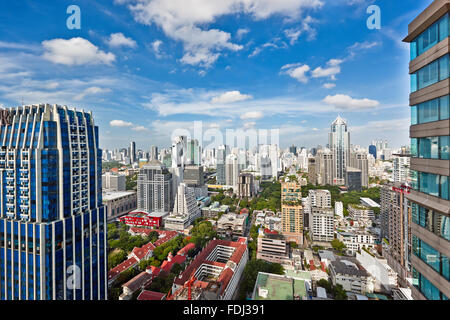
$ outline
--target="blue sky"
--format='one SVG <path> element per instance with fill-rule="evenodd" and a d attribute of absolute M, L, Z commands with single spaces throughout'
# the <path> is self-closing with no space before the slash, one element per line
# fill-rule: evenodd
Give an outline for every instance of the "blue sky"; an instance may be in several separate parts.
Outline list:
<path fill-rule="evenodd" d="M 235 129 L 280 129 L 280 143 L 283 148 L 291 144 L 309 147 L 326 143 L 330 124 L 339 114 L 349 121 L 352 143 L 367 147 L 372 139 L 387 139 L 394 148 L 408 143 L 409 111 L 408 103 L 409 85 L 408 69 L 409 47 L 400 41 L 406 36 L 408 23 L 429 4 L 432 0 L 219 0 L 74 0 L 42 1 L 21 0 L 0 2 L 0 106 L 13 107 L 21 104 L 54 103 L 93 111 L 96 123 L 100 128 L 100 143 L 102 148 L 126 147 L 133 139 L 139 148 L 149 149 L 151 145 L 169 146 L 171 133 L 178 128 L 192 128 L 194 120 L 202 121 L 204 128 Z M 368 30 L 366 7 L 376 3 L 381 9 L 381 30 Z M 73 3 L 81 8 L 81 29 L 68 30 L 66 8 Z"/>

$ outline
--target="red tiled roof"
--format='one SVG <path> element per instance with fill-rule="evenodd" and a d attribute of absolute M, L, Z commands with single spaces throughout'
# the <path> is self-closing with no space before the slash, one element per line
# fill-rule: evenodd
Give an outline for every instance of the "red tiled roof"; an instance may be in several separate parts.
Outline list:
<path fill-rule="evenodd" d="M 221 263 L 216 261 L 208 261 L 206 260 L 202 263 L 212 265 L 225 268 L 226 264 L 225 263 Z"/>
<path fill-rule="evenodd" d="M 137 299 L 138 300 L 163 300 L 165 296 L 165 294 L 163 293 L 146 290 L 143 290 L 139 295 Z"/>
<path fill-rule="evenodd" d="M 195 249 L 195 244 L 193 243 L 188 243 L 187 245 L 178 251 L 177 255 L 184 255 L 186 256 L 190 250 Z"/>
<path fill-rule="evenodd" d="M 159 233 L 164 235 L 164 236 L 160 238 L 155 242 L 152 244 L 156 247 L 157 247 L 167 242 L 172 239 L 178 235 L 178 232 L 174 231 L 160 231 Z"/>
<path fill-rule="evenodd" d="M 274 230 L 275 231 L 271 231 L 271 230 L 266 228 L 264 231 L 266 234 L 278 234 L 278 232 Z"/>
<path fill-rule="evenodd" d="M 121 286 L 129 288 L 132 292 L 136 291 L 140 288 L 144 287 L 149 284 L 152 280 L 153 279 L 153 275 L 148 273 L 144 271 L 139 274 L 130 280 L 126 283 Z"/>
<path fill-rule="evenodd" d="M 218 282 L 222 283 L 221 288 L 221 294 L 222 294 L 228 285 L 228 284 L 233 276 L 234 272 L 229 268 L 227 268 L 219 275 Z"/>
<path fill-rule="evenodd" d="M 121 273 L 129 269 L 137 264 L 139 262 L 133 257 L 129 259 L 128 259 L 109 271 L 108 274 L 108 280 L 110 280 L 114 278 L 120 274 Z"/>
<path fill-rule="evenodd" d="M 170 272 L 172 268 L 175 263 L 181 264 L 185 262 L 186 261 L 186 257 L 184 256 L 178 255 L 174 257 L 173 257 L 171 261 L 166 260 L 162 263 L 161 268 L 164 271 L 168 273 L 170 273 Z"/>
<path fill-rule="evenodd" d="M 310 260 L 310 270 L 313 271 L 311 270 L 316 270 L 315 263 L 314 265 L 314 260 Z"/>
<path fill-rule="evenodd" d="M 151 229 L 145 228 L 131 227 L 129 231 L 136 234 L 145 234 L 146 236 L 150 235 L 151 232 L 156 231 Z"/>
<path fill-rule="evenodd" d="M 239 242 L 235 242 L 222 240 L 211 240 L 207 245 L 197 256 L 187 268 L 181 273 L 181 277 L 177 277 L 174 281 L 175 284 L 180 285 L 184 285 L 185 282 L 189 280 L 194 270 L 201 266 L 201 264 L 205 263 L 206 259 L 216 246 L 223 246 L 232 247 L 236 248 L 236 249 L 230 259 L 232 261 L 238 264 L 240 260 L 247 247 L 247 245 Z"/>

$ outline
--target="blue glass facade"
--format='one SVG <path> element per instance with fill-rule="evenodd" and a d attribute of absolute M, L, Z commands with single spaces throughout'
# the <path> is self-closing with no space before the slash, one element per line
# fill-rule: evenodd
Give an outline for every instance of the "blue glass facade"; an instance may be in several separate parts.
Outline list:
<path fill-rule="evenodd" d="M 450 188 L 448 171 L 433 169 L 437 166 L 442 168 L 450 163 L 450 137 L 447 130 L 437 130 L 447 128 L 446 120 L 450 119 L 449 96 L 448 85 L 442 81 L 448 79 L 450 75 L 450 55 L 446 44 L 441 42 L 448 39 L 450 34 L 449 23 L 449 12 L 432 21 L 420 20 L 426 29 L 416 36 L 412 36 L 418 29 L 417 25 L 410 29 L 410 34 L 404 41 L 410 42 L 411 54 L 411 59 L 416 61 L 410 65 L 411 89 L 411 166 L 411 176 L 413 192 L 411 196 L 412 236 L 411 248 L 413 261 L 412 269 L 413 285 L 420 293 L 418 297 L 434 300 L 448 300 L 448 290 L 450 283 L 448 248 L 450 244 L 450 219 L 448 212 L 444 210 L 446 201 L 450 201 Z M 431 89 L 422 90 L 439 82 L 443 90 L 429 94 Z M 435 17 L 422 14 L 430 19 Z M 428 61 L 426 65 L 422 66 L 423 61 Z M 415 59 L 422 55 L 422 59 Z"/>
<path fill-rule="evenodd" d="M 94 124 L 90 114 L 73 110 L 58 106 L 41 105 L 8 109 L 13 116 L 12 124 L 0 126 L 0 182 L 1 193 L 0 232 L 0 300 L 95 300 L 107 298 L 106 251 L 106 211 L 102 205 L 101 192 L 101 152 L 98 148 L 98 129 Z"/>

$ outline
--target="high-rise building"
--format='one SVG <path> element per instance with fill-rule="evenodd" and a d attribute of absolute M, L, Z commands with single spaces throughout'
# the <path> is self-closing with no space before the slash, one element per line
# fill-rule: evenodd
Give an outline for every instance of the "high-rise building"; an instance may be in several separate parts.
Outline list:
<path fill-rule="evenodd" d="M 318 174 L 318 185 L 333 185 L 334 183 L 333 179 L 334 175 L 335 168 L 334 163 L 334 155 L 330 149 L 326 148 L 327 149 L 322 149 L 318 151 L 316 158 L 316 170 Z"/>
<path fill-rule="evenodd" d="M 188 143 L 188 163 L 196 165 L 200 165 L 201 163 L 201 148 L 200 148 L 198 140 L 194 139 L 191 139 Z"/>
<path fill-rule="evenodd" d="M 383 255 L 387 260 L 388 263 L 398 275 L 399 281 L 402 286 L 407 286 L 406 279 L 411 277 L 410 263 L 411 237 L 410 227 L 411 225 L 411 213 L 409 203 L 405 196 L 405 191 L 407 192 L 403 184 L 397 182 L 382 186 L 380 191 L 381 207 L 380 212 L 381 232 L 381 236 L 383 240 Z"/>
<path fill-rule="evenodd" d="M 193 188 L 188 187 L 185 183 L 181 183 L 178 188 L 174 203 L 174 208 L 172 213 L 166 218 L 165 223 L 165 228 L 173 230 L 182 231 L 194 222 L 197 218 L 201 217 L 201 211 L 198 206 L 195 198 L 195 194 Z"/>
<path fill-rule="evenodd" d="M 327 190 L 310 190 L 307 199 L 307 211 L 309 215 L 309 219 L 308 219 L 311 238 L 313 241 L 324 242 L 331 242 L 334 238 L 334 211 L 331 205 L 331 193 Z"/>
<path fill-rule="evenodd" d="M 317 171 L 316 159 L 313 157 L 309 158 L 308 159 L 308 183 L 312 185 L 317 185 L 318 180 Z"/>
<path fill-rule="evenodd" d="M 360 169 L 349 167 L 347 167 L 346 172 L 346 185 L 348 189 L 348 191 L 362 191 L 362 172 Z"/>
<path fill-rule="evenodd" d="M 435 0 L 409 24 L 408 35 L 403 41 L 410 43 L 411 53 L 410 69 L 411 85 L 410 103 L 411 109 L 411 125 L 410 129 L 411 145 L 411 162 L 412 190 L 406 197 L 411 201 L 412 215 L 412 253 L 411 257 L 413 285 L 412 292 L 413 299 L 448 300 L 450 297 L 450 270 L 449 266 L 450 248 L 450 159 L 449 147 L 450 125 L 449 96 L 450 92 L 449 45 L 450 0 Z"/>
<path fill-rule="evenodd" d="M 107 288 L 106 215 L 102 200 L 101 175 L 102 167 L 98 131 L 91 113 L 73 110 L 56 105 L 41 104 L 7 109 L 2 111 L 4 118 L 0 126 L 0 171 L 2 171 L 0 225 L 0 300 L 95 300 L 107 298 Z"/>
<path fill-rule="evenodd" d="M 131 163 L 133 163 L 137 161 L 136 148 L 136 144 L 133 140 L 131 143 L 130 141 L 130 157 Z"/>
<path fill-rule="evenodd" d="M 161 213 L 167 213 L 172 209 L 173 199 L 173 179 L 172 175 L 165 166 L 156 160 L 151 160 L 148 164 L 143 166 L 139 171 L 137 183 L 138 210 L 147 212 L 148 213 L 156 212 Z"/>
<path fill-rule="evenodd" d="M 152 146 L 151 149 L 151 160 L 158 160 L 158 147 L 156 146 Z"/>
<path fill-rule="evenodd" d="M 202 166 L 194 165 L 186 165 L 184 169 L 184 181 L 183 181 L 187 186 L 192 187 L 199 187 L 204 185 L 204 177 L 203 168 Z"/>
<path fill-rule="evenodd" d="M 301 245 L 303 244 L 303 228 L 304 224 L 303 217 L 303 209 L 301 203 L 302 198 L 301 189 L 301 185 L 296 181 L 285 181 L 281 183 L 281 207 L 282 211 L 281 213 L 282 233 L 286 238 L 287 241 L 293 241 Z"/>
<path fill-rule="evenodd" d="M 225 173 L 226 177 L 226 181 L 225 185 L 230 186 L 238 186 L 239 171 L 238 160 L 237 156 L 233 154 L 231 154 L 227 156 L 226 161 Z"/>
<path fill-rule="evenodd" d="M 338 116 L 336 120 L 332 123 L 331 127 L 331 131 L 329 134 L 329 147 L 333 154 L 334 168 L 333 185 L 345 185 L 346 169 L 350 163 L 350 133 L 348 132 L 347 121 L 339 116 Z"/>
<path fill-rule="evenodd" d="M 407 182 L 411 182 L 410 175 L 410 156 L 408 155 L 396 155 L 393 159 L 393 165 L 392 180 L 395 182 L 399 182 L 403 183 Z"/>
<path fill-rule="evenodd" d="M 350 167 L 352 167 L 361 170 L 361 186 L 365 188 L 368 188 L 369 184 L 369 166 L 368 155 L 366 152 L 362 151 L 355 151 L 357 152 L 352 152 L 351 156 Z"/>
<path fill-rule="evenodd" d="M 225 167 L 226 163 L 226 148 L 227 147 L 223 146 L 218 148 L 217 152 L 216 177 L 216 181 L 218 185 L 225 185 L 226 183 L 226 172 Z"/>
<path fill-rule="evenodd" d="M 291 145 L 293 146 L 289 147 L 289 152 L 295 155 L 297 155 L 297 147 L 295 145 Z"/>
<path fill-rule="evenodd" d="M 256 193 L 255 186 L 255 180 L 253 174 L 249 173 L 241 173 L 239 174 L 238 187 L 238 196 L 241 198 L 250 198 L 250 199 L 254 197 Z"/>
<path fill-rule="evenodd" d="M 125 175 L 115 174 L 108 172 L 106 172 L 106 173 L 102 175 L 102 186 L 104 190 L 115 191 L 126 191 L 126 179 Z"/>
<path fill-rule="evenodd" d="M 369 154 L 371 154 L 374 158 L 376 161 L 377 157 L 377 147 L 374 145 L 370 145 L 369 148 Z"/>

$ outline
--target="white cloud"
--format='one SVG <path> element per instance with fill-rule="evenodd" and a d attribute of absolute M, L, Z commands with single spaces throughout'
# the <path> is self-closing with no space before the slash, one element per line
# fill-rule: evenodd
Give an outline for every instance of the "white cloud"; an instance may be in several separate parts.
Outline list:
<path fill-rule="evenodd" d="M 279 49 L 284 48 L 288 48 L 288 45 L 283 41 L 279 38 L 275 38 L 270 42 L 265 43 L 255 48 L 251 54 L 250 53 L 249 58 L 252 57 L 256 56 L 265 49 L 268 48 Z"/>
<path fill-rule="evenodd" d="M 69 66 L 89 64 L 104 64 L 109 65 L 115 61 L 115 55 L 112 53 L 107 53 L 103 51 L 84 38 L 77 37 L 68 40 L 62 39 L 54 39 L 41 42 L 45 50 L 43 57 L 47 60 L 56 64 L 61 64 Z"/>
<path fill-rule="evenodd" d="M 350 58 L 353 58 L 358 52 L 368 50 L 370 49 L 381 45 L 381 42 L 372 41 L 374 42 L 372 42 L 366 41 L 364 42 L 357 42 L 348 48 Z"/>
<path fill-rule="evenodd" d="M 331 89 L 337 86 L 336 85 L 335 83 L 334 83 L 326 83 L 322 86 L 327 89 Z"/>
<path fill-rule="evenodd" d="M 121 120 L 114 120 L 110 121 L 110 126 L 113 127 L 130 127 L 134 125 L 130 122 L 128 122 Z"/>
<path fill-rule="evenodd" d="M 159 59 L 163 57 L 163 54 L 161 52 L 161 45 L 164 43 L 160 40 L 156 40 L 151 43 L 151 49 L 155 55 L 156 58 Z"/>
<path fill-rule="evenodd" d="M 110 47 L 119 47 L 123 46 L 132 48 L 136 48 L 138 46 L 137 45 L 136 41 L 131 38 L 127 37 L 124 36 L 123 33 L 112 33 L 107 41 L 107 42 Z"/>
<path fill-rule="evenodd" d="M 263 112 L 259 111 L 249 111 L 251 112 L 247 112 L 240 116 L 242 117 L 239 117 L 243 120 L 254 119 L 259 119 L 263 117 Z"/>
<path fill-rule="evenodd" d="M 211 103 L 216 104 L 226 104 L 243 101 L 248 100 L 254 98 L 250 95 L 241 94 L 239 91 L 230 91 L 224 93 L 219 96 L 212 98 Z"/>
<path fill-rule="evenodd" d="M 133 127 L 132 130 L 134 131 L 141 132 L 148 131 L 148 128 L 147 128 L 143 126 L 135 126 L 137 127 Z"/>
<path fill-rule="evenodd" d="M 90 87 L 86 89 L 81 93 L 74 97 L 74 100 L 80 100 L 84 99 L 85 96 L 90 95 L 95 95 L 95 94 L 111 92 L 111 90 L 107 88 L 103 88 L 97 87 L 93 86 L 95 87 Z"/>
<path fill-rule="evenodd" d="M 305 84 L 308 82 L 308 78 L 307 74 L 310 70 L 309 66 L 305 64 L 305 65 L 298 63 L 296 64 L 290 64 L 286 65 L 281 68 L 281 74 L 286 74 L 300 82 Z"/>
<path fill-rule="evenodd" d="M 246 28 L 241 28 L 237 30 L 236 34 L 236 38 L 239 40 L 241 40 L 244 36 L 250 32 L 250 29 Z"/>
<path fill-rule="evenodd" d="M 323 101 L 328 104 L 333 106 L 337 109 L 346 110 L 353 110 L 368 109 L 377 107 L 380 103 L 375 100 L 371 100 L 366 98 L 362 99 L 355 99 L 347 95 L 338 94 L 333 96 L 327 96 Z"/>
<path fill-rule="evenodd" d="M 274 15 L 279 15 L 291 19 L 298 18 L 305 9 L 311 9 L 320 8 L 324 3 L 320 0 L 225 0 L 219 1 L 199 0 L 115 0 L 120 4 L 127 4 L 137 22 L 147 25 L 154 24 L 161 28 L 167 37 L 182 42 L 184 47 L 184 55 L 180 61 L 185 64 L 208 68 L 220 57 L 222 50 L 238 51 L 244 48 L 242 46 L 232 43 L 230 33 L 216 29 L 208 29 L 207 25 L 215 22 L 217 18 L 227 15 L 243 13 L 249 15 L 255 20 L 262 20 Z"/>
<path fill-rule="evenodd" d="M 287 29 L 284 32 L 287 38 L 289 38 L 290 42 L 291 45 L 295 44 L 298 40 L 298 39 L 302 34 L 307 33 L 307 40 L 309 41 L 314 40 L 317 34 L 317 32 L 313 27 L 312 29 L 311 24 L 318 22 L 310 16 L 308 16 L 302 20 L 301 23 L 300 27 Z"/>
<path fill-rule="evenodd" d="M 340 73 L 341 71 L 340 64 L 341 64 L 345 61 L 338 59 L 332 59 L 327 62 L 327 67 L 324 68 L 320 67 L 317 68 L 312 71 L 312 77 L 315 78 L 329 77 L 332 80 L 336 80 L 336 75 Z"/>

